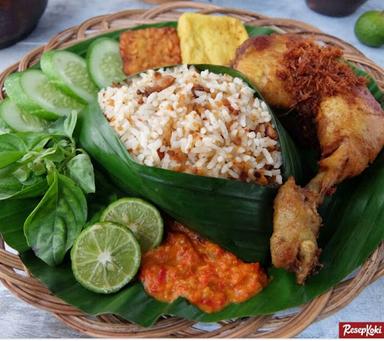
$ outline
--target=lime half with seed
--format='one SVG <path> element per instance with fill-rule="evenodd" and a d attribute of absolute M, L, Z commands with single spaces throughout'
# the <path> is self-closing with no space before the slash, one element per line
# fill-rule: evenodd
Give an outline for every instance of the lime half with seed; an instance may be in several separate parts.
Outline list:
<path fill-rule="evenodd" d="M 74 276 L 79 283 L 88 289 L 94 292 L 106 294 L 113 293 L 118 291 L 133 279 L 139 269 L 141 258 L 141 251 L 138 243 L 132 232 L 124 227 L 114 223 L 106 222 L 95 224 L 85 229 L 79 236 L 75 242 L 71 252 L 72 268 Z"/>
<path fill-rule="evenodd" d="M 146 252 L 150 249 L 154 248 L 160 244 L 163 236 L 163 220 L 158 210 L 152 205 L 138 198 L 122 198 L 108 206 L 103 213 L 101 217 L 101 221 L 108 221 L 120 224 L 129 228 L 133 232 L 141 247 L 142 252 Z"/>

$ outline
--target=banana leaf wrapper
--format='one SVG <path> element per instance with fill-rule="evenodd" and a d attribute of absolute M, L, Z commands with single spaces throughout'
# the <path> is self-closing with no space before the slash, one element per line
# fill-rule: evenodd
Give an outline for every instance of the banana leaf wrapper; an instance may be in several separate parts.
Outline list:
<path fill-rule="evenodd" d="M 20 246 L 21 259 L 31 273 L 43 283 L 56 295 L 68 303 L 91 315 L 107 313 L 115 314 L 127 320 L 147 327 L 153 325 L 161 315 L 172 315 L 200 322 L 213 322 L 251 316 L 268 315 L 289 308 L 304 304 L 328 290 L 341 281 L 365 261 L 369 255 L 373 252 L 384 238 L 384 167 L 384 153 L 381 153 L 371 167 L 361 175 L 341 185 L 336 192 L 321 209 L 324 225 L 320 235 L 320 245 L 323 249 L 320 260 L 323 265 L 322 269 L 302 286 L 296 284 L 294 275 L 283 270 L 270 267 L 268 272 L 272 282 L 260 293 L 244 303 L 228 305 L 223 311 L 207 315 L 181 297 L 170 304 L 160 302 L 147 295 L 141 283 L 134 282 L 115 294 L 107 295 L 92 293 L 77 283 L 72 273 L 69 259 L 58 267 L 53 268 L 48 266 L 34 255 L 32 251 L 24 250 L 25 243 L 20 216 L 33 209 L 34 203 L 27 198 L 17 202 L 13 210 L 0 208 L 0 229 L 6 241 L 10 239 L 15 247 Z"/>
<path fill-rule="evenodd" d="M 7 243 L 17 250 L 28 270 L 55 294 L 66 302 L 89 314 L 95 315 L 111 313 L 143 326 L 151 326 L 161 315 L 173 315 L 200 322 L 213 322 L 249 316 L 256 316 L 274 313 L 283 309 L 294 307 L 307 302 L 331 288 L 362 264 L 384 239 L 384 156 L 383 151 L 371 166 L 361 175 L 339 186 L 337 192 L 325 202 L 321 209 L 324 225 L 320 233 L 320 245 L 323 249 L 320 259 L 324 266 L 319 273 L 311 277 L 304 286 L 298 286 L 293 275 L 281 270 L 269 268 L 268 272 L 271 278 L 271 283 L 265 290 L 248 301 L 241 304 L 232 304 L 222 311 L 214 314 L 206 314 L 181 298 L 170 304 L 159 302 L 148 296 L 140 283 L 133 283 L 114 295 L 103 295 L 92 293 L 77 283 L 72 273 L 69 259 L 57 268 L 51 268 L 37 258 L 29 248 L 23 234 L 23 222 L 36 205 L 36 201 L 31 199 L 9 200 L 0 207 L 0 232 Z M 107 204 L 111 197 L 122 194 L 111 185 L 107 177 L 99 176 L 96 196 L 90 197 L 88 206 L 96 212 Z M 355 72 L 366 77 L 369 81 L 368 88 L 384 108 L 384 95 L 373 78 L 364 71 L 354 68 Z M 95 38 L 91 38 L 67 49 L 84 56 L 89 45 Z M 270 28 L 246 26 L 250 36 L 274 33 Z M 151 25 L 143 25 L 135 28 L 176 26 L 175 21 Z M 315 163 L 306 156 L 307 151 L 300 148 L 300 154 L 306 162 Z M 117 39 L 120 31 L 103 35 Z M 238 225 L 233 225 L 234 234 Z"/>
<path fill-rule="evenodd" d="M 106 120 L 97 103 L 93 103 L 81 114 L 79 139 L 82 147 L 102 166 L 121 188 L 129 194 L 142 197 L 152 202 L 170 216 L 203 236 L 227 249 L 246 261 L 260 261 L 265 265 L 269 256 L 269 240 L 272 229 L 273 200 L 276 194 L 277 186 L 261 186 L 257 184 L 231 180 L 180 173 L 139 164 L 133 161 L 122 142 Z M 292 175 L 298 178 L 301 176 L 301 164 L 297 149 L 283 127 L 275 118 L 273 123 L 277 128 L 280 146 L 283 158 L 283 173 L 285 177 Z M 226 67 L 207 65 L 197 65 L 196 68 L 201 71 L 207 69 L 213 72 L 227 74 L 247 80 L 238 72 Z"/>

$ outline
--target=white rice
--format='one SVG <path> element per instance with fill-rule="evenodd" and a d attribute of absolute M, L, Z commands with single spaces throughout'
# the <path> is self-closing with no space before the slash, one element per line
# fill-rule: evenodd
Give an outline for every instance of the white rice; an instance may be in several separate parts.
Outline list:
<path fill-rule="evenodd" d="M 100 91 L 98 96 L 99 104 L 110 124 L 117 132 L 133 158 L 141 164 L 205 176 L 228 178 L 264 184 L 269 183 L 282 184 L 281 169 L 282 159 L 276 132 L 271 121 L 271 116 L 265 103 L 254 97 L 254 92 L 243 80 L 226 75 L 212 73 L 207 70 L 200 73 L 193 67 L 179 66 L 170 69 L 155 71 L 147 71 L 129 80 L 127 84 L 109 87 Z M 171 81 L 167 87 L 155 90 L 158 82 L 168 77 Z"/>

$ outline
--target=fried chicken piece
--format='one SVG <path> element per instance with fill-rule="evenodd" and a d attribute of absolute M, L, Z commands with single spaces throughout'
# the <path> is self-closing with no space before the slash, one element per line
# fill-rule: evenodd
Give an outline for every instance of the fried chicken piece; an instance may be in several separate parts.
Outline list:
<path fill-rule="evenodd" d="M 367 88 L 361 87 L 355 89 L 355 96 L 352 102 L 344 96 L 336 96 L 324 98 L 321 102 L 316 116 L 317 134 L 321 146 L 322 154 L 322 158 L 319 163 L 320 169 L 318 175 L 306 186 L 311 190 L 319 193 L 323 196 L 336 184 L 348 178 L 353 177 L 361 173 L 376 157 L 382 148 L 384 143 L 384 113 L 379 104 L 370 93 Z"/>
<path fill-rule="evenodd" d="M 245 74 L 257 87 L 270 105 L 285 109 L 294 108 L 308 117 L 315 125 L 321 151 L 318 173 L 303 189 L 296 185 L 292 177 L 280 188 L 274 204 L 274 229 L 271 241 L 271 253 L 274 266 L 296 272 L 297 283 L 302 284 L 318 263 L 319 249 L 316 241 L 321 221 L 316 209 L 323 201 L 325 196 L 332 193 L 336 185 L 346 179 L 360 174 L 376 157 L 384 145 L 384 112 L 365 86 L 364 81 L 355 76 L 347 65 L 340 59 L 342 52 L 334 48 L 321 47 L 312 41 L 296 35 L 272 35 L 252 38 L 245 42 L 238 50 L 233 64 L 234 68 Z"/>
<path fill-rule="evenodd" d="M 122 57 L 124 65 L 124 71 L 126 75 L 131 75 L 148 69 L 165 66 L 173 65 L 181 63 L 181 59 L 180 44 L 176 29 L 171 27 L 166 27 L 162 28 L 149 28 L 137 30 L 133 30 L 124 32 L 120 35 L 120 53 Z"/>
<path fill-rule="evenodd" d="M 248 77 L 256 86 L 268 103 L 279 108 L 291 108 L 295 103 L 293 96 L 287 92 L 284 86 L 284 81 L 277 75 L 281 64 L 282 54 L 287 51 L 286 40 L 277 35 L 275 36 L 260 36 L 246 40 L 236 51 L 236 56 L 232 66 Z"/>
<path fill-rule="evenodd" d="M 285 268 L 290 270 L 296 272 L 298 282 L 304 281 L 308 273 L 308 269 L 312 269 L 316 265 L 319 252 L 316 240 L 321 222 L 321 219 L 316 209 L 316 204 L 317 199 L 311 191 L 301 188 L 295 184 L 293 177 L 290 177 L 284 185 L 280 189 L 274 203 L 274 232 L 271 239 L 272 261 L 274 265 L 279 268 Z"/>

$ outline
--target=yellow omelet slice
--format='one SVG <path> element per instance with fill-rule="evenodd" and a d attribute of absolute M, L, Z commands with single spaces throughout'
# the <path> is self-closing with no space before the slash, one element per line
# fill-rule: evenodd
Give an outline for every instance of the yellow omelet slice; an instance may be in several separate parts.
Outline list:
<path fill-rule="evenodd" d="M 235 56 L 236 49 L 248 38 L 248 34 L 242 22 L 238 19 L 226 16 L 215 16 L 192 13 L 184 13 L 179 19 L 177 29 L 180 41 L 182 60 L 183 64 L 197 64 L 201 63 L 206 64 L 229 65 L 231 61 Z"/>

